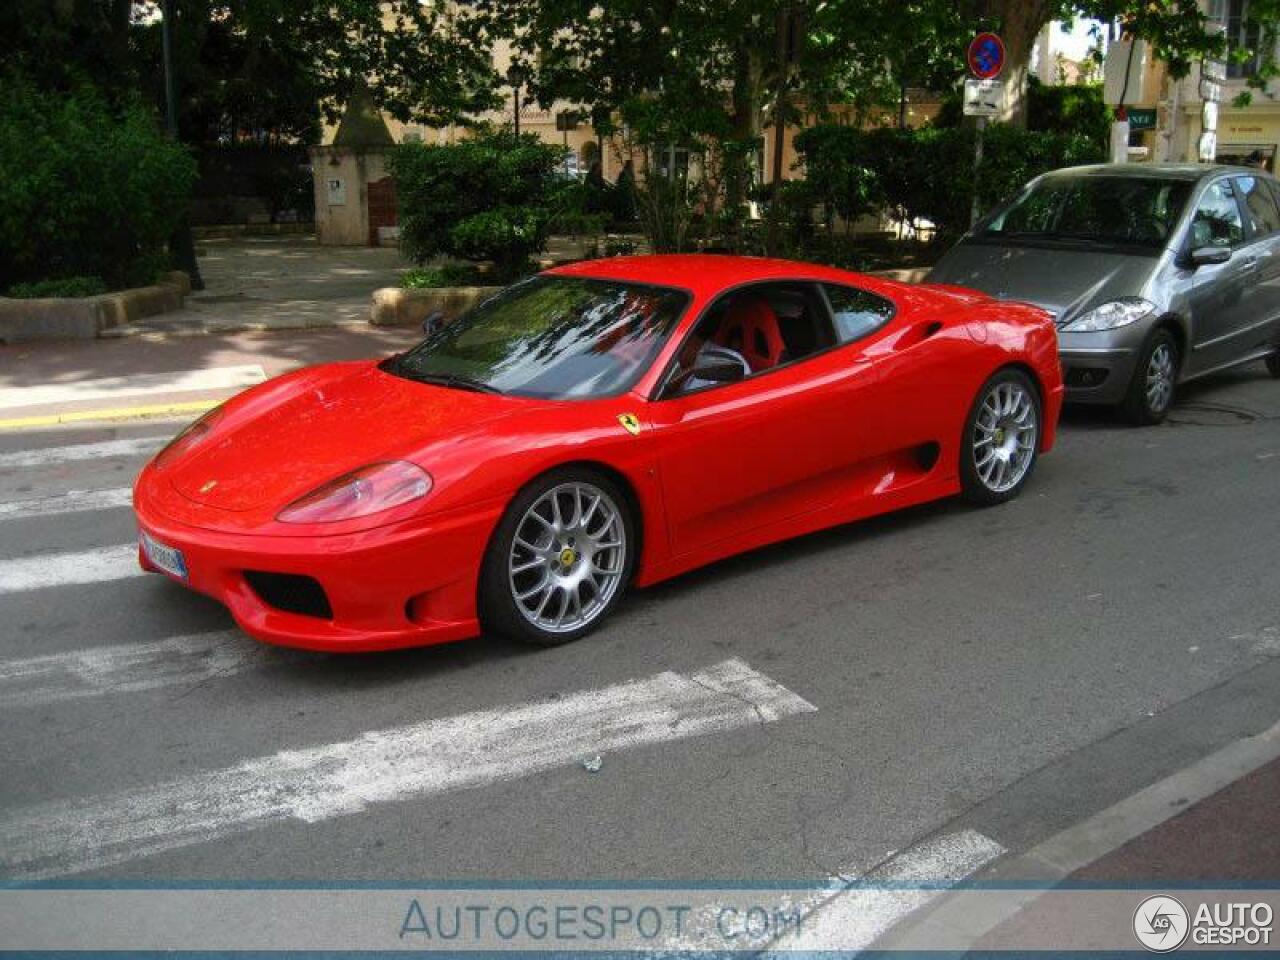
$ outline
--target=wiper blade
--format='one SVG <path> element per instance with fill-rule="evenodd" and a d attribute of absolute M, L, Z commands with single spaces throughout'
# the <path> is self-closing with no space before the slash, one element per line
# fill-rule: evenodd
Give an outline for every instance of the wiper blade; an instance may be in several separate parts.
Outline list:
<path fill-rule="evenodd" d="M 451 388 L 491 394 L 500 395 L 504 392 L 491 385 L 475 379 L 454 374 L 413 373 L 411 378 L 427 384 L 444 386 Z"/>

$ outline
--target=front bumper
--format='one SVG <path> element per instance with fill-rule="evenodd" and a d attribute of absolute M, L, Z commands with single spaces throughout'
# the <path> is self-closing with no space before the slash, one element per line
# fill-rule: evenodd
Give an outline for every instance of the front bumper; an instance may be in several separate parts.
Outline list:
<path fill-rule="evenodd" d="M 1074 403 L 1115 405 L 1123 401 L 1133 375 L 1139 354 L 1148 332 L 1146 322 L 1115 330 L 1088 334 L 1058 330 L 1060 360 L 1062 367 L 1066 402 Z"/>
<path fill-rule="evenodd" d="M 165 576 L 223 603 L 241 628 L 256 639 L 275 644 L 329 652 L 362 652 L 434 644 L 467 638 L 480 633 L 475 601 L 479 571 L 488 539 L 502 512 L 498 503 L 456 514 L 336 536 L 259 536 L 212 531 L 170 519 L 157 510 L 148 485 L 167 481 L 143 475 L 135 492 L 135 510 L 140 528 L 160 543 L 183 551 L 188 577 Z M 291 612 L 269 604 L 252 586 L 246 572 L 298 575 L 315 579 L 323 589 L 332 613 L 327 617 Z M 145 570 L 159 572 L 140 548 L 139 561 Z"/>

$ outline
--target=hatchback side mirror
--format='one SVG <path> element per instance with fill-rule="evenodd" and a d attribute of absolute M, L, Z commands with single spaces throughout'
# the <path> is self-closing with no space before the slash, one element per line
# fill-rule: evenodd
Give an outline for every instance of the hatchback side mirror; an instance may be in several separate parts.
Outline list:
<path fill-rule="evenodd" d="M 423 333 L 427 335 L 435 334 L 443 325 L 446 317 L 442 311 L 436 310 L 427 315 L 422 322 L 421 327 Z"/>
<path fill-rule="evenodd" d="M 1214 246 L 1203 246 L 1192 249 L 1189 256 L 1190 263 L 1195 267 L 1206 265 L 1226 263 L 1231 257 L 1232 253 L 1230 247 Z"/>

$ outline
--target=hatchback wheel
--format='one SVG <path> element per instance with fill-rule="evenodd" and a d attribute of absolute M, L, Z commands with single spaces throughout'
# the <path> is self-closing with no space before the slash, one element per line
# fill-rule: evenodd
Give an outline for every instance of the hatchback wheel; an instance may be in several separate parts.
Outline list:
<path fill-rule="evenodd" d="M 526 487 L 510 504 L 490 543 L 482 572 L 479 601 L 483 626 L 503 635 L 544 646 L 558 645 L 584 636 L 607 616 L 625 594 L 634 564 L 635 536 L 626 498 L 608 477 L 585 469 L 552 472 Z"/>
<path fill-rule="evenodd" d="M 1002 503 L 1016 496 L 1032 473 L 1038 453 L 1041 416 L 1039 394 L 1028 376 L 1020 371 L 1009 369 L 998 372 L 985 383 L 977 395 L 966 422 L 962 443 L 960 472 L 963 496 L 971 502 L 983 505 Z"/>
<path fill-rule="evenodd" d="M 1121 407 L 1123 413 L 1130 422 L 1140 425 L 1158 424 L 1165 419 L 1173 403 L 1179 363 L 1179 350 L 1177 341 L 1169 330 L 1161 328 L 1155 331 L 1143 347 L 1125 399 Z"/>

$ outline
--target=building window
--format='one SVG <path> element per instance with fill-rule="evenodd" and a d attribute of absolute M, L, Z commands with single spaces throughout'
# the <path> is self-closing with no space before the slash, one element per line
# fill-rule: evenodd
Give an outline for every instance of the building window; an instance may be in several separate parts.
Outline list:
<path fill-rule="evenodd" d="M 1228 58 L 1226 72 L 1228 78 L 1242 79 L 1254 76 L 1259 69 L 1261 57 L 1261 37 L 1258 25 L 1249 23 L 1247 18 L 1248 0 L 1226 0 L 1226 33 L 1228 45 Z M 1242 50 L 1249 52 L 1246 60 L 1237 60 L 1237 53 Z"/>

